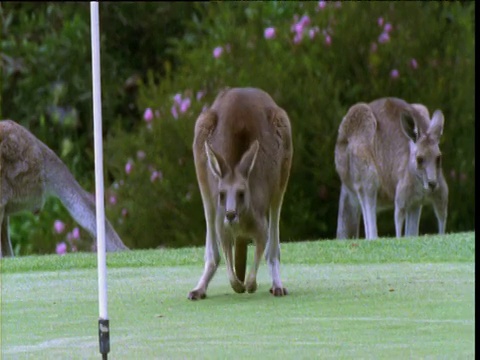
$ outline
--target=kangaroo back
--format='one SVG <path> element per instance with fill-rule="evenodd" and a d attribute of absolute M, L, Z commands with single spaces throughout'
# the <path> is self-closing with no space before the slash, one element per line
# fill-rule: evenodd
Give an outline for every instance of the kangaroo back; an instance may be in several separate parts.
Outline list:
<path fill-rule="evenodd" d="M 346 115 L 343 119 L 339 127 L 337 140 L 335 148 L 335 163 L 336 169 L 342 179 L 346 179 L 350 177 L 358 177 L 353 173 L 357 170 L 351 166 L 351 154 L 353 153 L 359 158 L 363 159 L 365 163 L 373 166 L 374 160 L 374 155 L 373 151 L 375 138 L 377 127 L 377 121 L 370 107 L 364 103 L 358 103 L 350 108 Z"/>

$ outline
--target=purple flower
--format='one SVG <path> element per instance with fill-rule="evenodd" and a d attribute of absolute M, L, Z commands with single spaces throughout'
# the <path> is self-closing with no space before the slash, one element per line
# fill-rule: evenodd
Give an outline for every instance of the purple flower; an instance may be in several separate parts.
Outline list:
<path fill-rule="evenodd" d="M 174 118 L 177 119 L 178 119 L 178 112 L 176 107 L 175 104 L 174 104 L 171 109 L 171 113 Z"/>
<path fill-rule="evenodd" d="M 145 111 L 143 116 L 145 121 L 148 123 L 152 121 L 153 119 L 153 112 L 151 108 L 147 108 Z"/>
<path fill-rule="evenodd" d="M 269 27 L 264 30 L 264 35 L 265 39 L 273 39 L 275 37 L 276 33 L 276 31 L 274 27 Z"/>
<path fill-rule="evenodd" d="M 326 7 L 327 3 L 326 1 L 319 1 L 318 3 L 318 7 L 316 8 L 320 9 L 324 9 Z"/>
<path fill-rule="evenodd" d="M 410 59 L 410 67 L 415 70 L 418 68 L 418 64 L 415 58 L 411 58 L 413 59 Z"/>
<path fill-rule="evenodd" d="M 65 225 L 62 221 L 58 220 L 55 220 L 54 225 L 54 231 L 58 234 L 59 234 L 63 233 L 65 229 Z"/>
<path fill-rule="evenodd" d="M 386 23 L 384 27 L 384 32 L 389 33 L 391 30 L 392 32 L 393 27 L 392 27 L 391 23 Z"/>
<path fill-rule="evenodd" d="M 384 21 L 383 17 L 379 17 L 377 20 L 377 23 L 379 27 L 382 27 L 384 23 Z"/>
<path fill-rule="evenodd" d="M 128 161 L 125 166 L 125 171 L 127 175 L 129 175 L 133 169 L 133 163 L 130 161 Z"/>
<path fill-rule="evenodd" d="M 180 111 L 181 113 L 185 113 L 188 109 L 190 106 L 191 102 L 190 98 L 186 98 L 181 102 L 180 107 Z"/>
<path fill-rule="evenodd" d="M 390 39 L 390 37 L 388 33 L 384 32 L 379 36 L 378 41 L 378 42 L 382 44 L 388 42 Z"/>
<path fill-rule="evenodd" d="M 222 55 L 223 51 L 223 47 L 219 46 L 218 46 L 213 50 L 213 54 L 214 58 L 218 58 Z"/>
<path fill-rule="evenodd" d="M 109 198 L 109 202 L 111 205 L 115 205 L 117 202 L 117 197 L 116 199 L 115 195 L 111 195 Z"/>
<path fill-rule="evenodd" d="M 392 71 L 391 69 L 390 76 L 393 79 L 397 79 L 399 76 L 400 75 L 398 70 L 397 69 L 393 69 Z"/>
<path fill-rule="evenodd" d="M 60 242 L 62 243 L 57 243 L 56 248 L 56 252 L 58 255 L 62 255 L 66 254 L 67 250 L 67 246 L 65 242 Z"/>

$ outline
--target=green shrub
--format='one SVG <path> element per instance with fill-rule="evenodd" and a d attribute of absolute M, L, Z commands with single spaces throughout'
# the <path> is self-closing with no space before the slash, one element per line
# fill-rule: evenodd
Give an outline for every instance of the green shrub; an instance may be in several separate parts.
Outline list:
<path fill-rule="evenodd" d="M 108 210 L 127 244 L 134 247 L 203 245 L 205 228 L 203 210 L 194 171 L 191 147 L 194 123 L 203 106 L 210 104 L 222 87 L 250 86 L 261 88 L 271 94 L 278 104 L 287 111 L 291 119 L 295 152 L 291 176 L 282 211 L 281 231 L 282 241 L 335 237 L 340 182 L 334 168 L 333 151 L 339 123 L 352 104 L 386 96 L 394 96 L 425 104 L 432 111 L 440 107 L 446 118 L 444 137 L 441 145 L 444 156 L 444 169 L 450 189 L 448 232 L 474 229 L 474 136 L 474 4 L 467 2 L 329 2 L 323 7 L 322 2 L 233 2 L 231 3 L 195 3 L 199 17 L 193 17 L 184 36 L 172 42 L 173 52 L 181 62 L 178 70 L 158 69 L 166 76 L 155 82 L 156 71 L 139 88 L 138 106 L 155 114 L 149 123 L 139 118 L 132 131 L 116 131 L 107 139 L 106 162 L 119 186 L 111 189 L 118 199 L 117 204 Z M 191 105 L 175 119 L 171 112 L 176 93 L 191 100 Z M 381 235 L 394 235 L 393 212 L 378 217 Z M 437 232 L 432 210 L 425 210 L 421 223 L 421 232 Z M 294 25 L 303 21 L 303 38 L 295 38 Z M 162 171 L 163 179 L 150 182 L 152 171 Z M 267 27 L 275 28 L 275 37 L 267 39 L 264 33 Z M 127 175 L 124 168 L 128 160 L 133 164 L 133 170 Z M 137 158 L 137 151 L 146 152 L 143 161 Z M 197 101 L 196 92 L 205 92 L 204 97 Z"/>

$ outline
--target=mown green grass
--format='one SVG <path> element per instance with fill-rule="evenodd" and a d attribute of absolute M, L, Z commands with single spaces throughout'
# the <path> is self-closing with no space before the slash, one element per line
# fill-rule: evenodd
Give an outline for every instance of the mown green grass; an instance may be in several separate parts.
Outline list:
<path fill-rule="evenodd" d="M 291 295 L 276 299 L 267 292 L 271 282 L 265 262 L 261 266 L 258 278 L 259 288 L 256 294 L 235 294 L 229 286 L 224 265 L 220 267 L 207 292 L 207 299 L 195 302 L 186 300 L 187 294 L 196 283 L 203 269 L 203 248 L 143 250 L 108 255 L 108 301 L 111 326 L 111 359 L 310 359 L 317 358 L 348 359 L 403 359 L 407 358 L 474 359 L 474 232 L 441 236 L 427 236 L 416 238 L 343 241 L 318 241 L 282 244 L 282 278 Z M 69 254 L 65 256 L 35 256 L 2 260 L 1 359 L 99 359 L 97 324 L 98 308 L 96 254 Z"/>

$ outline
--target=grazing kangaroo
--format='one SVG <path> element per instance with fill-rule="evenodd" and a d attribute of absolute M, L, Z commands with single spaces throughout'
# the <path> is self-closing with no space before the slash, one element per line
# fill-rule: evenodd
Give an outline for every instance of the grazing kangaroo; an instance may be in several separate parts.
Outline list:
<path fill-rule="evenodd" d="M 0 125 L 0 222 L 1 226 L 0 239 L 0 256 L 13 256 L 12 248 L 8 230 L 9 216 L 21 211 L 28 211 L 39 212 L 43 206 L 45 198 L 50 195 L 58 197 L 76 221 L 95 238 L 96 234 L 96 228 L 95 201 L 93 196 L 82 189 L 63 162 L 58 158 L 54 152 L 22 126 L 10 120 L 1 120 Z M 128 249 L 121 240 L 107 219 L 105 223 L 106 237 L 106 251 L 124 250 Z"/>
<path fill-rule="evenodd" d="M 269 95 L 261 90 L 253 88 L 228 88 L 219 94 L 211 107 L 200 114 L 196 122 L 193 146 L 193 151 L 197 178 L 202 198 L 206 223 L 206 242 L 204 271 L 196 287 L 189 293 L 188 298 L 192 300 L 205 298 L 208 285 L 218 267 L 220 259 L 219 246 L 223 248 L 229 280 L 234 291 L 238 293 L 246 292 L 253 293 L 257 288 L 256 276 L 262 256 L 264 252 L 273 282 L 270 292 L 275 296 L 287 295 L 287 290 L 283 287 L 280 277 L 279 219 L 284 195 L 288 182 L 293 152 L 290 123 L 287 113 L 277 105 Z M 247 245 L 251 239 L 255 245 L 254 261 L 245 281 Z M 235 266 L 232 257 L 233 247 L 235 247 Z"/>
<path fill-rule="evenodd" d="M 435 111 L 431 120 L 427 108 L 420 104 L 410 104 L 398 98 L 384 98 L 369 103 L 359 103 L 352 106 L 340 124 L 335 150 L 335 166 L 342 183 L 339 204 L 337 231 L 337 239 L 359 237 L 360 209 L 363 219 L 366 239 L 376 239 L 377 235 L 376 211 L 394 204 L 394 213 L 396 236 L 401 238 L 405 221 L 405 236 L 418 236 L 422 205 L 431 202 L 438 221 L 438 232 L 444 235 L 447 215 L 448 189 L 442 170 L 439 143 L 443 131 L 444 117 L 440 110 Z"/>

